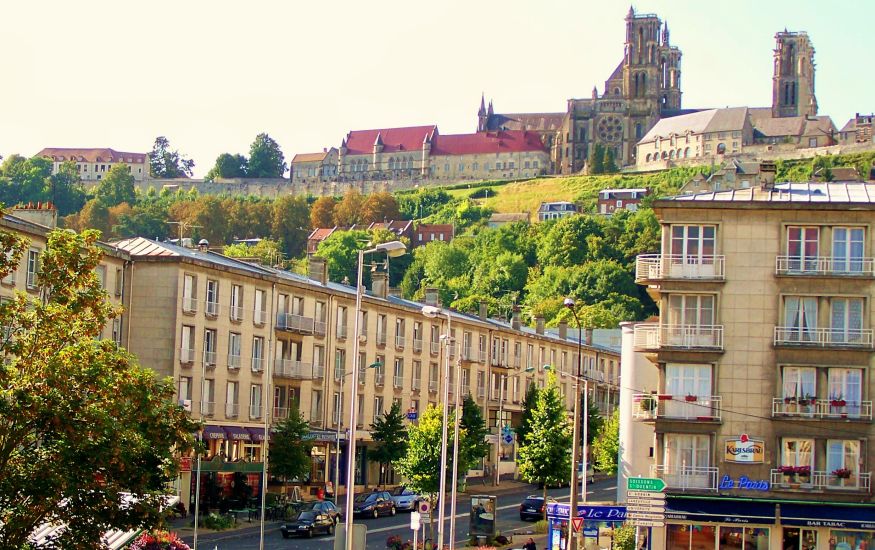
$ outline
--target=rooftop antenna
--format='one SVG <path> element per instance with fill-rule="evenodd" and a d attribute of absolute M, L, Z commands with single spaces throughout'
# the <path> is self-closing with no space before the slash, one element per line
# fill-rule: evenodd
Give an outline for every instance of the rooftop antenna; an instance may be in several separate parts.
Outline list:
<path fill-rule="evenodd" d="M 182 247 L 182 242 L 184 231 L 193 229 L 202 228 L 203 226 L 193 224 L 189 222 L 183 221 L 165 221 L 166 224 L 172 225 L 176 225 L 178 228 L 178 240 L 177 244 Z"/>

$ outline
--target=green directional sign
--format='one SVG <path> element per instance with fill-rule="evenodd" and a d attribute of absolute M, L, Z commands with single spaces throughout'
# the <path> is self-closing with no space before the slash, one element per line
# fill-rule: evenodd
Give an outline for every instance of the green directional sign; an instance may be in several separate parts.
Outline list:
<path fill-rule="evenodd" d="M 658 492 L 662 492 L 666 486 L 665 482 L 659 478 L 636 478 L 627 478 L 627 489 L 631 491 Z"/>

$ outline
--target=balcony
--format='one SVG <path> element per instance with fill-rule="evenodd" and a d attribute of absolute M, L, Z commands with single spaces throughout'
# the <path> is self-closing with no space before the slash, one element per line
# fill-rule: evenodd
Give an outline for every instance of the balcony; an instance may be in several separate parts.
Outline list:
<path fill-rule="evenodd" d="M 257 405 L 250 405 L 249 410 L 249 419 L 258 419 L 262 418 L 262 407 Z"/>
<path fill-rule="evenodd" d="M 215 412 L 215 402 L 205 402 L 201 401 L 200 404 L 200 411 L 203 416 L 213 416 Z"/>
<path fill-rule="evenodd" d="M 318 336 L 325 336 L 326 332 L 326 323 L 323 321 L 314 321 L 314 333 Z"/>
<path fill-rule="evenodd" d="M 182 309 L 184 313 L 195 313 L 197 310 L 197 300 L 193 298 L 187 296 L 183 296 L 182 301 Z"/>
<path fill-rule="evenodd" d="M 633 418 L 637 420 L 684 420 L 704 422 L 721 422 L 721 408 L 722 400 L 721 396 L 670 395 L 664 394 L 633 394 L 633 400 L 635 404 Z"/>
<path fill-rule="evenodd" d="M 264 359 L 260 357 L 252 357 L 251 369 L 253 373 L 259 373 L 263 372 L 264 368 Z"/>
<path fill-rule="evenodd" d="M 417 391 L 419 391 L 421 387 L 421 380 L 418 378 L 413 378 L 412 381 L 412 390 Z"/>
<path fill-rule="evenodd" d="M 438 387 L 438 383 L 436 380 L 433 380 L 429 381 L 429 392 L 433 393 L 437 391 Z"/>
<path fill-rule="evenodd" d="M 487 359 L 487 354 L 485 350 L 479 350 L 478 353 L 478 361 L 485 364 Z"/>
<path fill-rule="evenodd" d="M 413 341 L 413 346 L 414 352 L 420 353 L 422 350 L 423 343 L 421 339 L 414 338 Z"/>
<path fill-rule="evenodd" d="M 403 336 L 396 336 L 395 339 L 395 345 L 396 349 L 402 350 L 405 348 L 406 342 L 406 338 Z"/>
<path fill-rule="evenodd" d="M 380 372 L 375 372 L 375 385 L 379 386 L 383 386 L 384 384 L 384 377 L 385 377 L 384 373 Z"/>
<path fill-rule="evenodd" d="M 431 342 L 430 343 L 430 353 L 434 355 L 438 355 L 440 348 L 440 342 L 433 341 Z"/>
<path fill-rule="evenodd" d="M 334 381 L 338 381 L 342 380 L 345 374 L 345 368 L 343 367 L 335 366 L 334 371 Z"/>
<path fill-rule="evenodd" d="M 261 326 L 265 324 L 267 315 L 266 311 L 260 310 L 253 310 L 253 320 L 254 324 Z"/>
<path fill-rule="evenodd" d="M 402 388 L 404 383 L 404 377 L 400 376 L 394 376 L 393 379 L 393 387 L 397 389 Z"/>
<path fill-rule="evenodd" d="M 817 348 L 866 348 L 871 349 L 873 345 L 873 329 L 814 328 L 776 326 L 774 330 L 774 346 Z"/>
<path fill-rule="evenodd" d="M 642 282 L 668 280 L 688 280 L 721 281 L 725 279 L 725 256 L 721 255 L 695 256 L 651 254 L 647 255 L 639 255 L 636 259 L 636 281 Z"/>
<path fill-rule="evenodd" d="M 477 389 L 477 394 L 478 398 L 484 398 L 486 395 L 486 388 L 483 386 L 478 386 Z"/>
<path fill-rule="evenodd" d="M 231 306 L 230 311 L 230 321 L 241 322 L 244 318 L 244 311 L 242 307 L 236 306 Z"/>
<path fill-rule="evenodd" d="M 275 359 L 273 376 L 292 379 L 310 379 L 315 377 L 314 372 L 315 370 L 311 364 L 300 361 L 287 359 Z"/>
<path fill-rule="evenodd" d="M 217 355 L 215 351 L 203 351 L 203 361 L 206 366 L 211 367 L 216 366 L 217 362 Z"/>
<path fill-rule="evenodd" d="M 283 330 L 305 334 L 311 334 L 314 332 L 315 322 L 313 318 L 296 314 L 284 313 L 277 313 L 277 324 L 276 328 L 279 330 Z"/>
<path fill-rule="evenodd" d="M 272 420 L 277 421 L 284 420 L 288 418 L 290 409 L 287 407 L 273 407 L 272 414 Z"/>
<path fill-rule="evenodd" d="M 225 405 L 225 418 L 235 418 L 239 416 L 239 404 L 233 403 L 229 403 Z"/>
<path fill-rule="evenodd" d="M 870 492 L 871 488 L 871 472 L 857 472 L 847 471 L 847 477 L 839 477 L 833 472 L 816 470 L 812 471 L 809 467 L 789 467 L 785 466 L 770 470 L 770 481 L 772 488 L 826 491 Z"/>
<path fill-rule="evenodd" d="M 228 369 L 239 369 L 240 365 L 241 359 L 240 355 L 229 354 L 227 358 L 228 364 Z"/>
<path fill-rule="evenodd" d="M 834 420 L 846 419 L 855 420 L 866 420 L 871 421 L 873 417 L 873 401 L 853 401 L 833 399 L 810 399 L 794 397 L 780 398 L 782 397 L 773 398 L 772 417 L 792 417 L 805 419 Z"/>
<path fill-rule="evenodd" d="M 205 315 L 213 317 L 217 317 L 219 313 L 219 303 L 214 301 L 206 301 L 205 304 Z"/>
<path fill-rule="evenodd" d="M 781 276 L 822 277 L 875 277 L 875 258 L 837 258 L 818 256 L 805 257 L 793 256 L 777 256 L 775 274 Z"/>
<path fill-rule="evenodd" d="M 679 349 L 718 351 L 723 351 L 723 325 L 663 325 L 656 323 L 643 323 L 634 326 L 634 348 L 644 350 Z"/>
<path fill-rule="evenodd" d="M 655 465 L 651 467 L 651 477 L 657 477 L 663 479 L 668 488 L 682 490 L 692 489 L 697 490 L 712 490 L 716 491 L 718 487 L 718 467 L 696 467 Z"/>
<path fill-rule="evenodd" d="M 181 348 L 180 351 L 180 363 L 185 364 L 192 364 L 194 361 L 195 353 L 195 349 Z"/>
<path fill-rule="evenodd" d="M 380 346 L 385 346 L 387 341 L 387 336 L 385 332 L 378 331 L 377 334 L 376 344 Z"/>
<path fill-rule="evenodd" d="M 325 370 L 324 366 L 319 364 L 313 364 L 312 369 L 313 379 L 323 379 Z"/>

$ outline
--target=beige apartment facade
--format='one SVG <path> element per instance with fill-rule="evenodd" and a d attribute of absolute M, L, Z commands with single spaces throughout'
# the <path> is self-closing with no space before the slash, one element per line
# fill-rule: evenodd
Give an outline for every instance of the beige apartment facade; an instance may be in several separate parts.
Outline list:
<path fill-rule="evenodd" d="M 663 227 L 661 253 L 638 257 L 637 277 L 661 308 L 659 323 L 640 323 L 627 331 L 636 354 L 649 360 L 636 368 L 653 370 L 633 379 L 639 384 L 620 412 L 628 433 L 650 426 L 652 459 L 628 464 L 623 475 L 660 477 L 668 484 L 665 526 L 652 528 L 653 548 L 736 548 L 822 550 L 841 548 L 870 548 L 875 536 L 875 510 L 872 493 L 873 452 L 873 328 L 875 320 L 871 299 L 875 286 L 873 227 L 875 216 L 875 185 L 839 182 L 774 184 L 660 200 L 653 205 Z"/>
<path fill-rule="evenodd" d="M 148 155 L 144 153 L 134 153 L 117 151 L 109 148 L 45 148 L 34 156 L 44 157 L 52 160 L 53 165 L 52 174 L 57 173 L 64 162 L 74 162 L 76 166 L 80 177 L 83 182 L 95 182 L 104 178 L 115 164 L 122 164 L 126 166 L 136 182 L 142 182 L 150 177 Z"/>
<path fill-rule="evenodd" d="M 142 364 L 176 380 L 179 403 L 205 424 L 204 436 L 208 444 L 207 471 L 224 478 L 239 470 L 251 476 L 256 488 L 264 452 L 265 426 L 285 418 L 296 405 L 309 423 L 315 443 L 310 474 L 299 482 L 311 491 L 336 485 L 339 463 L 341 475 L 345 470 L 350 374 L 354 365 L 354 288 L 328 282 L 323 261 L 311 259 L 311 278 L 234 260 L 205 250 L 191 250 L 144 239 L 132 239 L 115 244 L 132 256 L 130 310 L 133 334 L 129 347 Z M 430 405 L 440 406 L 443 375 L 448 355 L 451 364 L 450 397 L 470 395 L 480 404 L 492 430 L 492 448 L 486 461 L 507 475 L 515 472 L 516 444 L 497 441 L 498 426 L 518 426 L 527 385 L 544 383 L 548 363 L 563 373 L 571 373 L 577 361 L 577 343 L 562 326 L 558 335 L 545 334 L 542 322 L 535 330 L 519 326 L 518 313 L 510 323 L 452 312 L 450 348 L 442 344 L 441 335 L 446 333 L 447 318 L 429 319 L 421 314 L 422 305 L 388 295 L 384 276 L 374 275 L 374 290 L 363 299 L 356 437 L 358 441 L 356 485 L 363 487 L 402 481 L 390 469 L 381 473 L 379 464 L 370 461 L 370 424 L 397 401 L 403 412 L 413 418 Z M 593 399 L 607 415 L 618 404 L 619 352 L 583 343 L 583 366 L 596 382 L 590 385 Z M 183 502 L 192 502 L 192 475 L 186 470 L 179 485 Z M 572 381 L 560 377 L 559 384 L 570 410 L 573 405 Z M 460 364 L 461 376 L 456 381 L 455 368 Z"/>

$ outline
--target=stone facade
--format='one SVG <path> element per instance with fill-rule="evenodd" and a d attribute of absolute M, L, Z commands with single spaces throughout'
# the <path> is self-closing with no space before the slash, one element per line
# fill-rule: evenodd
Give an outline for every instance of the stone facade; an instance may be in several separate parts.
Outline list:
<path fill-rule="evenodd" d="M 106 148 L 81 148 L 45 148 L 34 156 L 50 158 L 53 163 L 53 174 L 57 173 L 63 163 L 69 161 L 75 162 L 81 179 L 85 182 L 101 180 L 115 164 L 123 164 L 128 166 L 131 174 L 138 183 L 150 178 L 148 154 L 121 152 Z"/>

